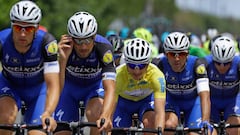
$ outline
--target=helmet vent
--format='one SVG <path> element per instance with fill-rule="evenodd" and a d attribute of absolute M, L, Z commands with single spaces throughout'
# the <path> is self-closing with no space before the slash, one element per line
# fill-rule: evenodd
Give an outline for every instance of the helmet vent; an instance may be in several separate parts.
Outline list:
<path fill-rule="evenodd" d="M 168 39 L 170 42 L 170 44 L 174 44 L 173 43 L 170 37 L 168 37 Z M 176 40 L 177 40 L 176 36 L 175 39 Z"/>
<path fill-rule="evenodd" d="M 183 44 L 182 43 L 185 37 L 183 36 L 182 36 L 179 44 Z"/>
<path fill-rule="evenodd" d="M 81 23 L 79 22 L 80 31 L 82 34 L 83 30 L 83 23 Z M 75 25 L 75 27 L 76 27 L 76 26 Z"/>
<path fill-rule="evenodd" d="M 23 7 L 22 10 L 23 8 L 23 13 L 22 11 L 23 15 L 26 13 L 27 7 Z M 30 11 L 28 15 L 30 15 L 31 12 Z"/>
<path fill-rule="evenodd" d="M 88 27 L 92 21 L 93 20 L 89 20 L 87 24 Z"/>
<path fill-rule="evenodd" d="M 36 9 L 34 8 L 32 8 L 30 12 L 29 11 L 28 16 Z M 36 16 L 36 18 L 37 18 L 37 17 Z"/>
<path fill-rule="evenodd" d="M 139 55 L 139 49 L 136 49 L 136 56 L 138 59 Z"/>
<path fill-rule="evenodd" d="M 230 55 L 230 54 L 233 50 L 232 46 L 228 51 L 227 49 L 227 51 L 226 54 L 227 52 L 226 56 Z M 224 51 L 225 53 L 225 50 Z"/>

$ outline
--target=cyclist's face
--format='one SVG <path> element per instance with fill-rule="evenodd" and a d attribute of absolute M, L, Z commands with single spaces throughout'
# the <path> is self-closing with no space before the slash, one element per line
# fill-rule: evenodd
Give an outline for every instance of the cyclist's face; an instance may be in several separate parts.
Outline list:
<path fill-rule="evenodd" d="M 232 63 L 230 62 L 224 63 L 214 62 L 214 64 L 216 68 L 220 74 L 225 74 L 230 68 Z"/>
<path fill-rule="evenodd" d="M 166 54 L 165 54 L 168 59 L 168 61 L 171 67 L 174 72 L 181 72 L 185 67 L 186 61 L 188 56 L 188 52 L 187 51 L 184 51 L 180 52 L 166 52 Z"/>
<path fill-rule="evenodd" d="M 14 45 L 18 47 L 25 47 L 30 45 L 28 44 L 31 44 L 34 37 L 36 30 L 37 32 L 38 25 L 36 24 L 32 24 L 21 22 L 14 22 L 13 24 L 12 22 L 12 27 L 13 37 Z"/>
<path fill-rule="evenodd" d="M 79 57 L 84 58 L 88 57 L 90 54 L 94 46 L 94 37 L 89 37 L 91 38 L 81 39 L 74 39 L 73 37 L 73 40 L 74 48 Z"/>
<path fill-rule="evenodd" d="M 141 80 L 143 77 L 147 70 L 148 64 L 141 64 L 137 65 L 133 64 L 125 64 L 127 65 L 127 69 L 129 73 L 133 78 L 133 79 L 137 80 Z"/>

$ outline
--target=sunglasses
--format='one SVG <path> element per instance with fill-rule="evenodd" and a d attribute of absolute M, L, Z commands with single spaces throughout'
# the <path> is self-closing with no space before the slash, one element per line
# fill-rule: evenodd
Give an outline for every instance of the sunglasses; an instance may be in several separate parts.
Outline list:
<path fill-rule="evenodd" d="M 76 44 L 81 45 L 83 44 L 90 45 L 90 43 L 93 41 L 93 37 L 88 37 L 90 38 L 81 39 L 77 38 L 73 38 L 73 40 Z"/>
<path fill-rule="evenodd" d="M 168 57 L 175 58 L 177 57 L 182 58 L 188 56 L 188 52 L 168 52 L 166 53 Z"/>
<path fill-rule="evenodd" d="M 31 33 L 35 31 L 37 27 L 37 25 L 22 25 L 17 23 L 13 23 L 11 24 L 12 26 L 13 31 L 18 32 L 22 32 Z"/>
<path fill-rule="evenodd" d="M 134 70 L 135 69 L 139 69 L 140 70 L 144 69 L 147 65 L 148 64 L 135 64 L 127 63 L 127 66 L 130 68 Z"/>
<path fill-rule="evenodd" d="M 115 60 L 121 57 L 123 55 L 120 53 L 116 53 L 113 55 L 114 59 Z"/>
<path fill-rule="evenodd" d="M 223 63 L 219 63 L 221 62 L 214 61 L 216 65 L 217 64 L 219 66 L 226 66 L 230 64 L 231 64 L 231 62 Z"/>

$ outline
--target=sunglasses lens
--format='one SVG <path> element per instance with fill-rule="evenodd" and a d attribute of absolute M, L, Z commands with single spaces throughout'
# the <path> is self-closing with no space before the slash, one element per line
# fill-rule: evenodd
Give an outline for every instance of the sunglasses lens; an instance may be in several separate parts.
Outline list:
<path fill-rule="evenodd" d="M 141 70 L 145 68 L 147 64 L 135 64 L 127 63 L 128 67 L 132 69 L 140 69 Z"/>
<path fill-rule="evenodd" d="M 22 27 L 17 25 L 14 25 L 12 26 L 14 31 L 19 32 L 21 31 Z"/>
<path fill-rule="evenodd" d="M 14 31 L 19 32 L 23 31 L 29 33 L 33 32 L 34 31 L 36 27 L 34 26 L 24 26 L 26 27 L 15 24 L 13 24 L 12 27 Z"/>
<path fill-rule="evenodd" d="M 93 38 L 91 37 L 89 38 L 83 39 L 73 38 L 74 42 L 78 44 L 79 45 L 85 44 L 88 45 L 93 41 Z"/>
<path fill-rule="evenodd" d="M 226 66 L 232 63 L 230 62 L 224 63 L 216 62 L 215 60 L 215 63 L 219 66 L 223 66 L 221 65 Z"/>
<path fill-rule="evenodd" d="M 27 27 L 24 29 L 28 32 L 33 32 L 35 29 L 35 27 L 31 26 Z"/>
<path fill-rule="evenodd" d="M 181 52 L 177 53 L 173 52 L 168 52 L 167 55 L 171 57 L 182 57 L 180 58 L 185 57 L 189 54 L 186 52 Z"/>

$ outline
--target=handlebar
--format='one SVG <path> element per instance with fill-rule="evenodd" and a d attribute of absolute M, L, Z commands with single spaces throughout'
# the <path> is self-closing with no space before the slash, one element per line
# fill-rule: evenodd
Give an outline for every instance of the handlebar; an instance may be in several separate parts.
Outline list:
<path fill-rule="evenodd" d="M 11 131 L 15 131 L 19 134 L 23 133 L 24 132 L 23 130 L 25 129 L 30 130 L 37 129 L 41 129 L 43 128 L 42 124 L 36 124 L 38 125 L 34 124 L 21 124 L 16 123 L 12 124 L 0 124 L 0 129 L 10 130 Z M 47 117 L 47 119 L 45 119 L 45 123 L 48 127 L 50 125 L 50 121 Z M 47 135 L 48 135 L 52 134 L 46 130 Z"/>
<path fill-rule="evenodd" d="M 205 126 L 202 128 L 196 128 L 182 127 L 170 128 L 166 128 L 163 130 L 169 132 L 182 133 L 197 132 L 203 132 L 204 134 L 205 135 L 209 134 L 208 133 L 208 128 L 209 127 Z"/>
<path fill-rule="evenodd" d="M 135 133 L 139 132 L 144 133 L 154 133 L 158 135 L 162 135 L 162 133 L 161 128 L 156 129 L 150 128 L 143 128 L 132 127 L 128 128 L 112 128 L 111 132 L 112 130 L 112 135 L 117 134 L 119 134 L 119 132 L 130 133 Z"/>
<path fill-rule="evenodd" d="M 58 124 L 63 124 L 61 125 L 69 126 L 72 130 L 80 128 L 80 129 L 86 127 L 97 127 L 97 123 L 95 122 L 87 122 L 80 121 L 76 122 L 58 122 Z M 105 119 L 101 119 L 100 126 L 103 126 L 105 122 Z M 105 132 L 101 132 L 101 135 L 105 135 Z"/>

